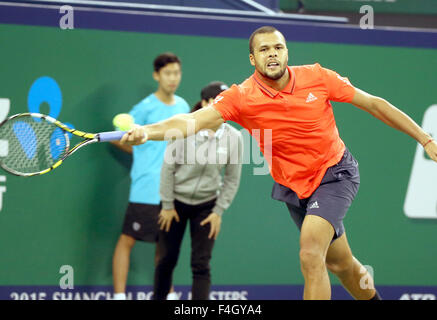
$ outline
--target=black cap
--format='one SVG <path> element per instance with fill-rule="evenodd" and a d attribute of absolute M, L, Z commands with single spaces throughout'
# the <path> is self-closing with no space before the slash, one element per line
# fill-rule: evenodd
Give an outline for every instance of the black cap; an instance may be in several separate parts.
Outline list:
<path fill-rule="evenodd" d="M 224 83 L 219 81 L 215 81 L 210 83 L 205 87 L 201 90 L 201 99 L 204 100 L 208 101 L 210 98 L 214 98 L 223 91 L 227 90 L 229 87 Z"/>

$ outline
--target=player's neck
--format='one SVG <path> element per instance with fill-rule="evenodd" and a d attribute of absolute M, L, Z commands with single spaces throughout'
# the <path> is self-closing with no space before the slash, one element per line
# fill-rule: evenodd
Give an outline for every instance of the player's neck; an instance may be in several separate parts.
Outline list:
<path fill-rule="evenodd" d="M 162 88 L 157 88 L 159 89 L 155 92 L 155 96 L 163 103 L 169 105 L 173 105 L 175 101 L 173 93 L 168 93 L 161 89 Z"/>
<path fill-rule="evenodd" d="M 288 67 L 282 76 L 282 77 L 276 80 L 273 80 L 264 76 L 256 70 L 257 71 L 255 71 L 259 79 L 260 79 L 266 84 L 272 88 L 278 91 L 281 91 L 286 87 L 290 80 L 290 75 L 288 69 Z"/>

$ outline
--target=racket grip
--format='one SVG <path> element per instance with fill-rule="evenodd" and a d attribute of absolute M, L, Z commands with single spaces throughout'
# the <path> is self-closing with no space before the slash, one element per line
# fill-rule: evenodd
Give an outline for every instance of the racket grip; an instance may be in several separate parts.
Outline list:
<path fill-rule="evenodd" d="M 98 134 L 99 138 L 99 142 L 104 142 L 117 140 L 121 140 L 121 139 L 126 132 L 127 131 L 112 131 L 110 132 L 102 132 Z"/>

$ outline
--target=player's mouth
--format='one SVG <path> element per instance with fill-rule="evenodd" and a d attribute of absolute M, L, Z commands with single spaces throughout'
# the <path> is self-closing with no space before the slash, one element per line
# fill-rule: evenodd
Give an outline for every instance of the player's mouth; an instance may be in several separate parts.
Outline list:
<path fill-rule="evenodd" d="M 280 66 L 279 62 L 273 61 L 267 63 L 267 67 L 270 71 L 271 70 L 281 67 Z"/>

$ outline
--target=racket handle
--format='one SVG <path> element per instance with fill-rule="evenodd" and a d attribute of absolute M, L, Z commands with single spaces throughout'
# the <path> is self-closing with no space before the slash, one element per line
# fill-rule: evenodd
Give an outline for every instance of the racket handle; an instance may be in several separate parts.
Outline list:
<path fill-rule="evenodd" d="M 112 131 L 110 132 L 102 132 L 98 134 L 99 143 L 100 142 L 104 142 L 117 140 L 121 140 L 121 139 L 126 132 L 127 131 Z"/>

